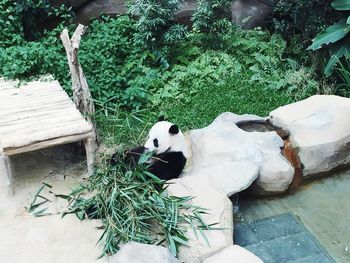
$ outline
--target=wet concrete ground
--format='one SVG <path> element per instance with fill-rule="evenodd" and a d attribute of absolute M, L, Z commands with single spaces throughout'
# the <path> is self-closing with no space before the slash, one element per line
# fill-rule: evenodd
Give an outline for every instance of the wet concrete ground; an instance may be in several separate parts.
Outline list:
<path fill-rule="evenodd" d="M 239 201 L 239 208 L 236 214 L 235 222 L 247 222 L 289 212 L 295 215 L 301 220 L 304 225 L 332 257 L 339 263 L 350 263 L 350 169 L 326 178 L 303 185 L 297 191 L 281 196 L 271 198 L 255 198 L 244 196 L 240 196 Z"/>

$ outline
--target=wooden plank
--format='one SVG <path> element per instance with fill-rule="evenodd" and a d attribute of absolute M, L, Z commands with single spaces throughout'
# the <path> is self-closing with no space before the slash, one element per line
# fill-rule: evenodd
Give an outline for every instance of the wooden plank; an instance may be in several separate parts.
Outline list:
<path fill-rule="evenodd" d="M 59 113 L 60 114 L 67 115 L 71 113 L 72 112 L 77 112 L 77 110 L 75 109 L 65 107 L 61 109 L 54 108 L 56 109 L 49 109 L 45 111 L 39 111 L 39 110 L 32 112 L 25 112 L 21 114 L 17 115 L 12 114 L 6 117 L 6 116 L 0 120 L 0 127 L 3 125 L 10 125 L 10 124 L 28 120 L 30 119 L 34 121 L 39 118 L 41 118 L 47 116 L 53 116 Z"/>
<path fill-rule="evenodd" d="M 37 142 L 32 144 L 17 148 L 4 148 L 3 150 L 5 155 L 9 156 L 18 154 L 47 148 L 59 145 L 85 140 L 91 137 L 92 133 L 90 131 L 89 133 L 79 134 L 61 137 L 43 141 Z"/>
<path fill-rule="evenodd" d="M 19 104 L 22 103 L 26 103 L 31 102 L 29 103 L 34 103 L 37 101 L 42 101 L 50 99 L 57 100 L 70 100 L 66 93 L 65 94 L 63 90 L 62 92 L 41 92 L 37 94 L 33 93 L 23 94 L 25 93 L 19 94 L 7 94 L 9 95 L 0 94 L 0 102 L 2 102 L 1 106 L 4 106 L 9 107 L 7 106 L 13 107 L 13 103 Z"/>
<path fill-rule="evenodd" d="M 12 136 L 2 137 L 1 140 L 2 147 L 5 149 L 10 147 L 14 148 L 17 147 L 21 147 L 32 144 L 38 142 L 71 135 L 76 135 L 86 133 L 91 131 L 93 129 L 87 124 L 82 126 L 81 123 L 77 123 L 67 126 L 57 127 L 52 129 L 43 131 L 39 131 L 28 134 L 23 134 Z"/>
<path fill-rule="evenodd" d="M 25 113 L 28 113 L 38 111 L 44 111 L 51 110 L 55 108 L 60 109 L 69 108 L 67 107 L 75 108 L 71 101 L 67 102 L 63 101 L 64 102 L 60 102 L 53 105 L 47 104 L 34 107 L 25 107 L 13 109 L 6 111 L 2 110 L 0 113 L 0 119 L 4 118 L 7 116 L 20 116 Z"/>
<path fill-rule="evenodd" d="M 50 90 L 54 92 L 64 91 L 62 87 L 55 85 L 48 85 L 46 86 L 15 86 L 17 87 L 11 86 L 0 86 L 0 94 L 6 95 L 6 94 L 10 95 L 11 94 L 22 94 L 35 93 L 44 92 L 48 90 Z"/>
<path fill-rule="evenodd" d="M 29 85 L 13 86 L 9 86 L 3 85 L 5 86 L 0 86 L 0 94 L 25 94 L 30 93 L 43 91 L 47 90 L 51 90 L 56 92 L 64 89 L 58 84 L 47 83 L 44 85 Z"/>
<path fill-rule="evenodd" d="M 85 124 L 87 127 L 87 122 L 83 119 L 79 113 L 75 112 L 72 112 L 68 115 L 56 114 L 52 116 L 50 115 L 46 116 L 43 118 L 35 120 L 24 121 L 6 125 L 0 125 L 0 138 L 3 139 L 10 135 L 12 136 L 24 134 L 30 134 L 37 131 L 42 131 L 49 130 L 54 128 L 59 127 L 69 126 L 75 124 L 79 124 L 83 127 Z"/>
<path fill-rule="evenodd" d="M 59 126 L 44 130 L 40 129 L 35 130 L 30 133 L 23 133 L 13 134 L 6 136 L 1 136 L 1 143 L 4 149 L 10 147 L 20 147 L 31 144 L 41 141 L 48 140 L 54 138 L 63 137 L 71 135 L 75 135 L 89 132 L 93 129 L 87 123 L 77 122 L 69 123 L 66 125 Z"/>

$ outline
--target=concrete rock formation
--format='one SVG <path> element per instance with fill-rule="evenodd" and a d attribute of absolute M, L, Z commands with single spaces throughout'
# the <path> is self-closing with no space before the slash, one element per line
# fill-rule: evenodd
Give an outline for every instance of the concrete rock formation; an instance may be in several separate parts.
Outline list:
<path fill-rule="evenodd" d="M 270 0 L 237 0 L 232 3 L 231 10 L 232 18 L 232 22 L 240 26 L 245 29 L 252 29 L 263 24 L 268 16 L 272 14 L 274 5 L 274 1 Z"/>
<path fill-rule="evenodd" d="M 253 28 L 262 24 L 268 15 L 272 14 L 273 6 L 273 1 L 267 0 L 263 1 L 253 0 L 238 0 L 232 2 L 231 10 L 223 10 L 227 15 L 229 19 L 231 18 L 233 22 L 245 28 Z M 76 15 L 76 22 L 87 25 L 91 19 L 98 18 L 101 14 L 114 15 L 123 14 L 127 12 L 126 0 L 69 0 L 70 5 L 74 8 Z M 191 18 L 198 5 L 197 0 L 185 0 L 182 4 L 181 9 L 176 14 L 176 21 L 183 24 L 192 25 Z M 61 4 L 65 1 L 59 0 L 52 0 L 50 1 L 56 5 Z"/>
<path fill-rule="evenodd" d="M 99 18 L 101 14 L 109 15 L 122 14 L 126 13 L 127 12 L 127 8 L 124 0 L 93 0 L 95 1 L 90 1 L 76 11 L 76 21 L 84 25 L 88 25 L 91 19 L 95 18 Z"/>
<path fill-rule="evenodd" d="M 143 244 L 135 242 L 129 242 L 120 248 L 121 249 L 114 255 L 108 258 L 107 263 L 180 263 L 180 261 L 173 256 L 167 248 L 160 246 Z"/>
<path fill-rule="evenodd" d="M 213 187 L 208 177 L 205 177 L 201 180 L 194 180 L 190 177 L 171 180 L 171 182 L 167 189 L 169 195 L 181 197 L 187 196 L 191 196 L 195 197 L 190 201 L 194 205 L 208 209 L 207 214 L 202 215 L 203 219 L 206 224 L 218 223 L 213 227 L 221 229 L 217 230 L 202 230 L 209 242 L 209 246 L 206 240 L 200 232 L 194 233 L 192 229 L 188 229 L 187 236 L 189 238 L 188 245 L 190 246 L 181 246 L 179 249 L 179 259 L 185 263 L 200 263 L 206 258 L 227 247 L 233 244 L 233 205 L 224 192 L 219 191 Z"/>
<path fill-rule="evenodd" d="M 224 192 L 229 197 L 246 189 L 256 180 L 259 174 L 259 167 L 252 162 L 247 161 L 237 162 L 233 162 L 225 161 L 214 165 L 197 170 L 194 172 L 183 172 L 182 177 L 183 181 L 202 181 L 205 176 L 211 183 L 212 187 L 214 187 L 220 191 Z"/>
<path fill-rule="evenodd" d="M 329 172 L 338 167 L 350 164 L 350 120 L 348 117 L 350 113 L 350 99 L 332 95 L 315 95 L 305 100 L 284 106 L 275 110 L 270 113 L 270 122 L 275 125 L 287 129 L 290 133 L 290 140 L 293 147 L 297 150 L 303 169 L 303 175 L 308 176 L 317 175 L 321 173 Z"/>
<path fill-rule="evenodd" d="M 258 179 L 253 183 L 257 193 L 278 193 L 286 191 L 293 178 L 294 173 L 294 169 L 281 153 L 281 149 L 284 145 L 283 141 L 274 131 L 268 132 L 247 132 L 237 127 L 236 122 L 244 119 L 233 113 L 224 113 L 216 118 L 209 126 L 202 129 L 194 130 L 190 131 L 190 136 L 192 155 L 192 169 L 190 172 L 195 173 L 211 166 L 228 162 L 248 162 L 253 165 L 246 165 L 246 172 L 241 175 L 243 177 L 253 174 L 250 170 L 257 165 L 259 172 Z M 248 114 L 247 118 L 258 118 Z M 224 174 L 230 174 L 227 170 Z M 247 179 L 247 184 L 251 181 Z"/>
<path fill-rule="evenodd" d="M 244 248 L 241 247 L 237 245 L 233 245 L 226 248 L 214 255 L 210 257 L 203 261 L 203 263 L 255 263 L 263 263 L 263 261 L 252 253 Z"/>

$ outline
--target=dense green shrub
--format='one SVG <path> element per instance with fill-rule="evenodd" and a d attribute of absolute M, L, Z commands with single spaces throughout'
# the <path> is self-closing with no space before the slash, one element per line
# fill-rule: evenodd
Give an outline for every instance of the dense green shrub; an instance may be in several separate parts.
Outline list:
<path fill-rule="evenodd" d="M 88 80 L 89 86 L 95 99 L 101 104 L 105 106 L 122 106 L 128 109 L 134 109 L 145 105 L 149 98 L 149 86 L 156 77 L 158 66 L 155 55 L 151 52 L 143 49 L 143 46 L 138 41 L 134 41 L 134 36 L 137 30 L 135 21 L 126 16 L 122 16 L 116 19 L 106 18 L 102 21 L 93 21 L 82 41 L 79 57 Z"/>
<path fill-rule="evenodd" d="M 181 0 L 136 0 L 131 2 L 129 8 L 132 15 L 138 17 L 137 24 L 138 32 L 136 36 L 139 41 L 149 49 L 158 49 L 165 45 L 170 45 L 175 44 L 184 39 L 187 33 L 187 29 L 184 25 L 176 24 L 175 21 L 175 13 L 180 10 Z"/>
<path fill-rule="evenodd" d="M 0 49 L 12 46 L 22 44 L 24 36 L 22 22 L 21 24 L 20 16 L 16 9 L 16 5 L 13 1 L 9 0 L 0 0 Z"/>
<path fill-rule="evenodd" d="M 222 24 L 222 19 L 228 18 L 230 14 L 226 13 L 228 9 L 232 2 L 231 0 L 199 0 L 197 9 L 193 15 L 192 19 L 193 23 L 193 26 L 196 31 L 210 33 L 221 32 L 227 28 Z"/>
<path fill-rule="evenodd" d="M 218 50 L 224 48 L 226 44 L 225 33 L 231 30 L 232 24 L 229 20 L 230 14 L 227 12 L 232 1 L 228 0 L 199 0 L 197 9 L 194 13 L 191 19 L 193 23 L 193 30 L 195 36 L 197 40 L 196 44 L 206 49 L 216 49 Z"/>
<path fill-rule="evenodd" d="M 344 15 L 331 8 L 329 0 L 298 0 L 294 1 L 282 0 L 278 1 L 274 9 L 273 20 L 275 31 L 283 35 L 285 39 L 289 39 L 295 35 L 299 35 L 306 46 L 309 45 L 311 40 L 319 31 L 332 23 Z"/>
<path fill-rule="evenodd" d="M 24 44 L 25 40 L 30 41 L 38 40 L 42 35 L 44 28 L 42 24 L 50 18 L 56 18 L 67 23 L 72 22 L 73 14 L 70 7 L 64 5 L 56 6 L 51 5 L 50 0 L 0 0 L 0 48 L 4 48 L 16 45 Z"/>
<path fill-rule="evenodd" d="M 285 58 L 286 43 L 279 35 L 257 30 L 245 31 L 231 26 L 224 31 L 218 33 L 219 38 L 212 40 L 221 43 L 214 47 L 203 45 L 203 32 L 192 31 L 186 38 L 174 45 L 162 47 L 158 51 L 145 49 L 145 45 L 139 41 L 135 41 L 139 33 L 138 22 L 126 15 L 115 18 L 108 17 L 92 22 L 82 40 L 79 54 L 79 58 L 82 65 L 98 109 L 111 112 L 116 109 L 131 110 L 151 107 L 154 112 L 166 111 L 170 108 L 178 109 L 184 103 L 203 106 L 203 102 L 210 93 L 223 95 L 226 101 L 231 101 L 238 97 L 237 90 L 228 91 L 239 84 L 241 92 L 248 91 L 256 96 L 271 92 L 292 97 L 281 101 L 287 102 L 302 98 L 317 91 L 318 85 L 313 79 L 313 70 L 300 67 L 296 61 Z M 59 38 L 62 26 L 46 34 L 40 41 L 28 42 L 0 50 L 1 75 L 13 78 L 24 78 L 44 74 L 52 74 L 70 91 L 70 78 L 64 49 Z M 251 104 L 242 100 L 235 104 L 237 108 L 228 107 L 228 104 L 220 103 L 221 107 L 216 107 L 215 99 L 208 103 L 207 111 L 211 109 L 212 113 L 202 117 L 202 122 L 193 122 L 196 127 L 221 111 L 254 108 L 256 103 Z M 269 109 L 280 104 L 274 102 L 261 109 L 257 106 L 255 112 L 265 116 Z M 74 26 L 68 30 L 73 33 Z"/>
<path fill-rule="evenodd" d="M 283 58 L 285 42 L 280 36 L 270 34 L 261 30 L 242 31 L 238 29 L 231 32 L 232 44 L 227 46 L 225 51 L 208 51 L 201 54 L 191 62 L 181 65 L 176 65 L 168 72 L 163 74 L 164 84 L 152 98 L 159 104 L 158 108 L 170 118 L 174 120 L 182 126 L 188 128 L 200 127 L 209 124 L 216 116 L 225 111 L 231 111 L 237 113 L 252 113 L 264 116 L 277 107 L 301 99 L 318 92 L 319 88 L 318 82 L 314 80 L 314 74 L 312 70 L 298 65 L 295 61 Z"/>
<path fill-rule="evenodd" d="M 69 81 L 70 75 L 65 53 L 63 46 L 59 38 L 59 34 L 63 28 L 61 27 L 47 33 L 45 38 L 41 39 L 41 41 L 31 42 L 23 41 L 22 44 L 6 48 L 0 49 L 0 75 L 1 75 L 7 78 L 12 78 L 27 79 L 31 77 L 36 77 L 42 75 L 51 74 L 60 81 L 62 85 L 69 87 Z"/>
<path fill-rule="evenodd" d="M 323 55 L 322 53 L 313 54 L 310 52 L 305 52 L 305 50 L 311 43 L 311 41 L 317 33 L 340 19 L 345 17 L 345 15 L 331 8 L 329 0 L 298 0 L 294 1 L 284 0 L 277 1 L 272 18 L 273 31 L 282 35 L 284 39 L 288 42 L 288 47 L 286 51 L 289 55 L 305 64 L 310 65 L 312 64 L 317 67 L 321 67 L 324 62 L 322 59 Z"/>
<path fill-rule="evenodd" d="M 317 34 L 313 41 L 312 45 L 308 47 L 308 49 L 317 50 L 325 46 L 329 49 L 330 57 L 324 69 L 324 73 L 326 76 L 330 76 L 332 72 L 335 65 L 339 62 L 341 58 L 348 55 L 350 51 L 350 47 L 349 42 L 350 36 L 348 33 L 350 29 L 348 22 L 350 19 L 349 15 L 346 20 L 344 19 L 341 20 L 329 27 L 325 30 Z M 350 12 L 350 0 L 334 0 L 331 4 L 335 10 Z"/>

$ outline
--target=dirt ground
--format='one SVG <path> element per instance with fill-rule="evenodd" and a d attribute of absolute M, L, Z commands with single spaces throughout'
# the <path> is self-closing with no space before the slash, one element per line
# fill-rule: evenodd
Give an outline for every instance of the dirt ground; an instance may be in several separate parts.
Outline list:
<path fill-rule="evenodd" d="M 75 215 L 69 215 L 61 219 L 60 215 L 37 217 L 27 213 L 25 208 L 31 203 L 34 194 L 44 182 L 53 186 L 53 191 L 57 193 L 66 194 L 81 181 L 86 171 L 86 165 L 84 157 L 81 153 L 75 151 L 73 145 L 68 145 L 19 155 L 11 158 L 15 179 L 15 196 L 10 198 L 4 196 L 4 188 L 0 184 L 0 263 L 78 263 L 105 263 L 105 259 L 98 259 L 102 251 L 96 244 L 102 232 L 95 228 L 101 225 L 98 220 L 81 222 Z M 68 203 L 64 200 L 57 198 L 45 191 L 43 195 L 53 201 L 48 206 L 48 211 L 54 214 L 64 209 Z"/>

